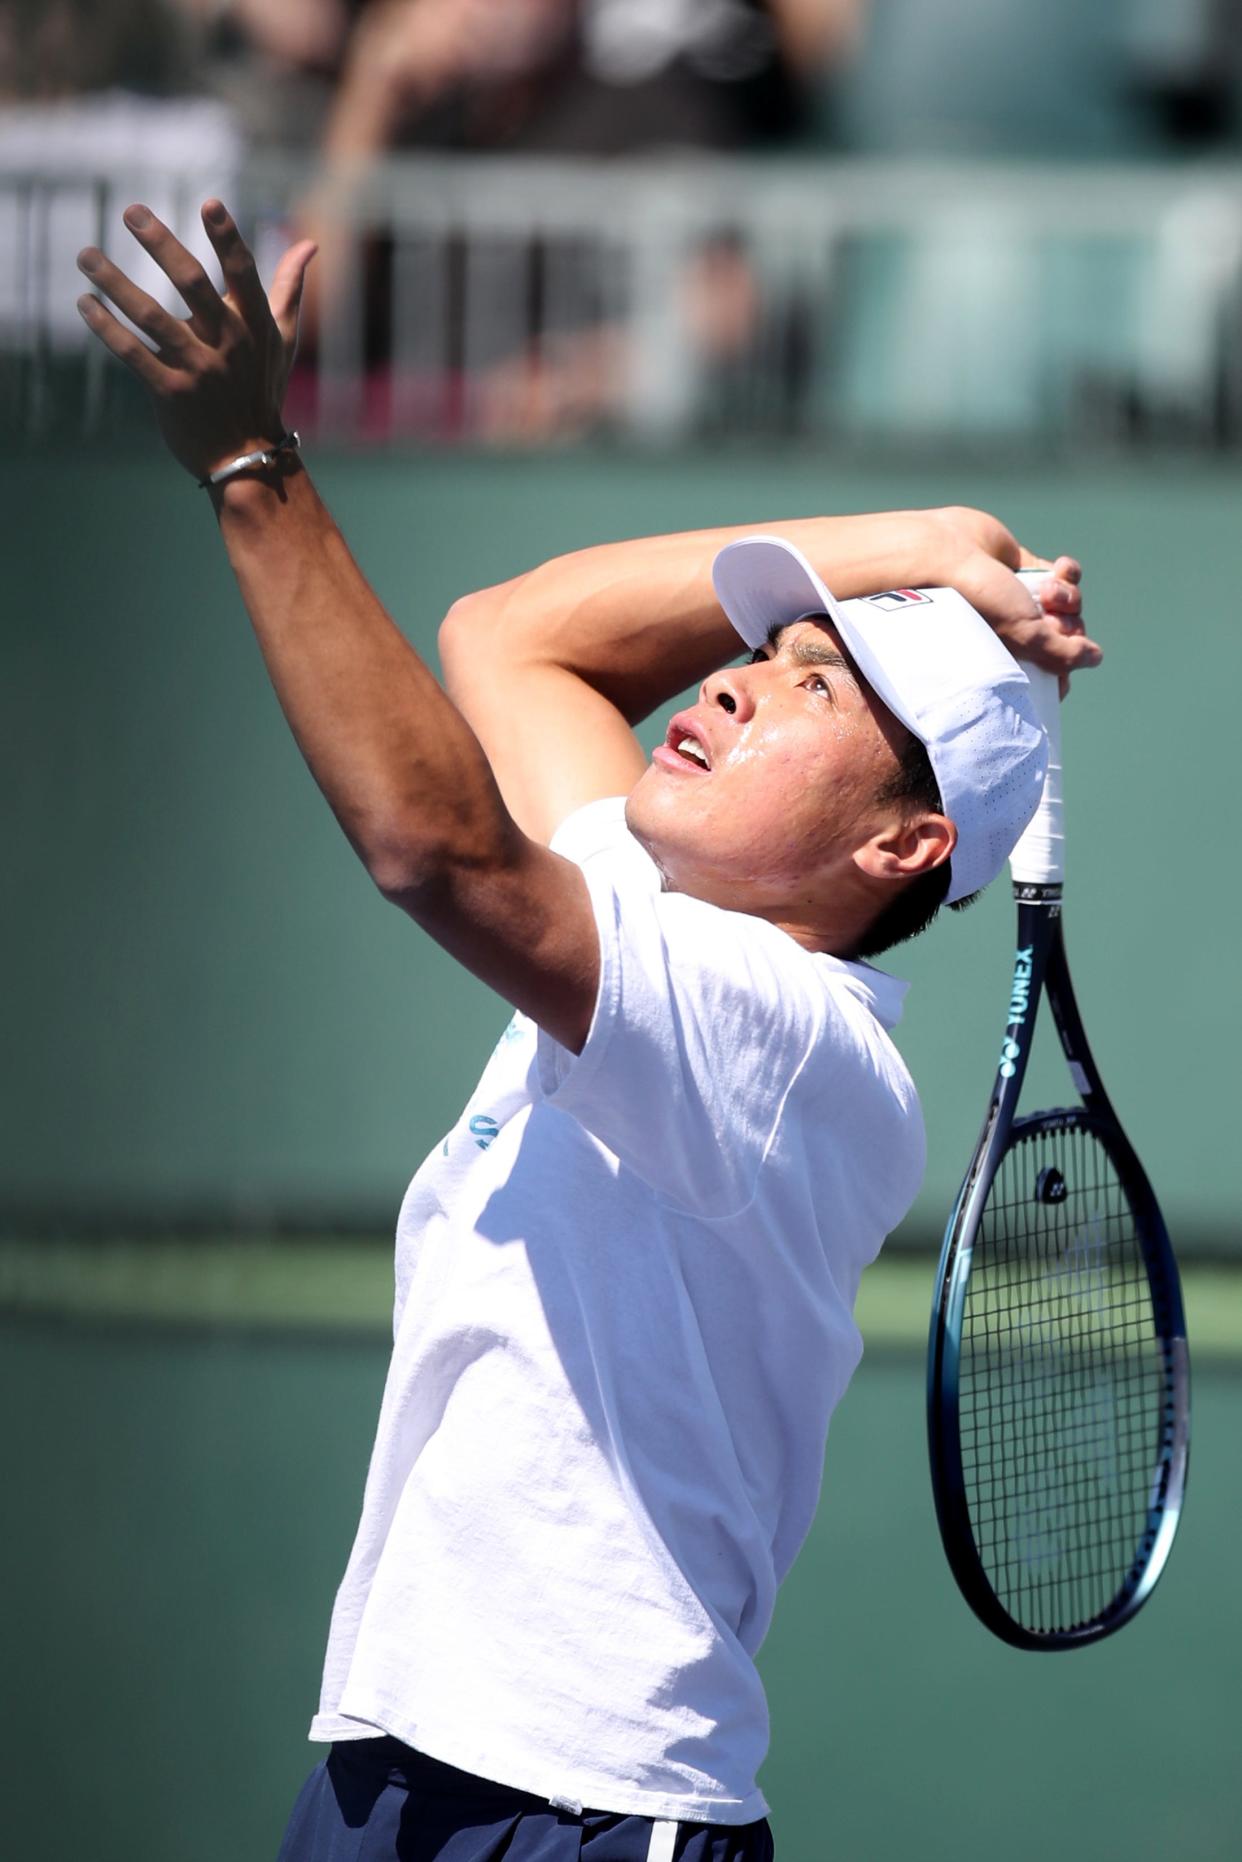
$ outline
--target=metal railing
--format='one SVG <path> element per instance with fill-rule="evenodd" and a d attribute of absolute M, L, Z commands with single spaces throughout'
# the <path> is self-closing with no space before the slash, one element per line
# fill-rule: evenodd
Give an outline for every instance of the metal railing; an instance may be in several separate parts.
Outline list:
<path fill-rule="evenodd" d="M 287 162 L 249 163 L 237 176 L 238 208 L 267 270 L 311 196 L 333 252 L 321 314 L 293 387 L 293 418 L 325 439 L 537 444 L 603 433 L 657 444 L 713 436 L 802 436 L 836 442 L 1114 443 L 1153 437 L 1206 446 L 1242 438 L 1242 169 L 1073 168 L 673 159 L 610 164 L 409 156 L 331 186 Z M 118 406 L 113 370 L 78 322 L 73 252 L 89 239 L 121 247 L 120 208 L 155 191 L 178 231 L 198 234 L 197 197 L 221 185 L 199 174 L 125 168 L 74 176 L 0 164 L 0 364 L 8 425 L 24 433 L 107 430 Z"/>

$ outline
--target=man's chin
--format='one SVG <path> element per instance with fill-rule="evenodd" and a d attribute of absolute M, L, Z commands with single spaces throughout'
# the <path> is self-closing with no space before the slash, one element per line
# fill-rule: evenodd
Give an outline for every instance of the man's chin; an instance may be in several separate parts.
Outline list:
<path fill-rule="evenodd" d="M 665 890 L 677 889 L 671 885 L 662 853 L 671 852 L 667 825 L 675 810 L 670 811 L 671 798 L 666 795 L 655 797 L 649 769 L 626 798 L 625 819 L 627 829 L 644 849 L 660 871 Z"/>
<path fill-rule="evenodd" d="M 624 814 L 625 822 L 628 831 L 650 853 L 648 833 L 647 811 L 644 807 L 641 793 L 645 778 L 639 782 L 626 799 Z"/>
<path fill-rule="evenodd" d="M 651 838 L 658 838 L 665 832 L 677 833 L 686 831 L 681 825 L 687 821 L 684 790 L 689 784 L 678 782 L 653 765 L 649 765 L 626 798 L 625 812 L 626 826 L 646 846 Z"/>

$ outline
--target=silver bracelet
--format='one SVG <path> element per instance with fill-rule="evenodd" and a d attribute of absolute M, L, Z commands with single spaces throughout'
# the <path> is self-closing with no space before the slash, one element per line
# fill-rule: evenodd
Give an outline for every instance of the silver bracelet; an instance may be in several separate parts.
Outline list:
<path fill-rule="evenodd" d="M 263 469 L 270 469 L 278 465 L 281 454 L 300 451 L 300 436 L 296 431 L 286 430 L 271 449 L 258 450 L 239 456 L 198 481 L 199 488 L 210 488 L 246 472 Z"/>

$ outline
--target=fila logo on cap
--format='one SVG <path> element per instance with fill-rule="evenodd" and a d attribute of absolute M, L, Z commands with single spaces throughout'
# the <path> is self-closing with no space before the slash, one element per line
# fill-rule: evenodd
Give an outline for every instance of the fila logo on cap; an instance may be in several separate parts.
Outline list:
<path fill-rule="evenodd" d="M 919 590 L 900 589 L 886 592 L 877 596 L 865 598 L 870 604 L 887 611 L 903 608 L 916 604 L 929 603 L 932 598 Z"/>

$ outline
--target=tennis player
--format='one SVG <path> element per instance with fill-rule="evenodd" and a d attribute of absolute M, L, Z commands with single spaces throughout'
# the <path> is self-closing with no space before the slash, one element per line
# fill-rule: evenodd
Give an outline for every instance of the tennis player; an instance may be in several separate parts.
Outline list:
<path fill-rule="evenodd" d="M 336 1602 L 314 1738 L 332 1744 L 292 1811 L 283 1861 L 761 1862 L 773 1849 L 756 1773 L 768 1740 L 755 1656 L 817 1501 L 828 1421 L 861 1353 L 852 1311 L 860 1274 L 914 1197 L 924 1162 L 918 1099 L 891 1039 L 903 985 L 864 962 L 993 878 L 1037 803 L 1047 751 L 1011 648 L 1065 674 L 1100 658 L 1080 625 L 1077 565 L 1058 558 L 1038 610 L 1012 571 L 1035 563 L 995 519 L 963 510 L 810 520 L 591 548 L 457 603 L 440 634 L 448 695 L 387 616 L 319 500 L 280 415 L 310 245 L 287 253 L 267 299 L 231 216 L 214 201 L 202 214 L 227 284 L 224 297 L 165 227 L 139 206 L 124 219 L 186 300 L 188 321 L 169 316 L 95 248 L 79 258 L 91 283 L 151 339 L 142 344 L 94 294 L 80 301 L 90 329 L 148 385 L 171 451 L 207 488 L 279 699 L 310 768 L 378 887 L 515 1009 L 468 1105 L 412 1181 L 397 1228 L 394 1348 L 356 1541 Z M 699 694 L 647 761 L 631 724 L 689 685 Z"/>

